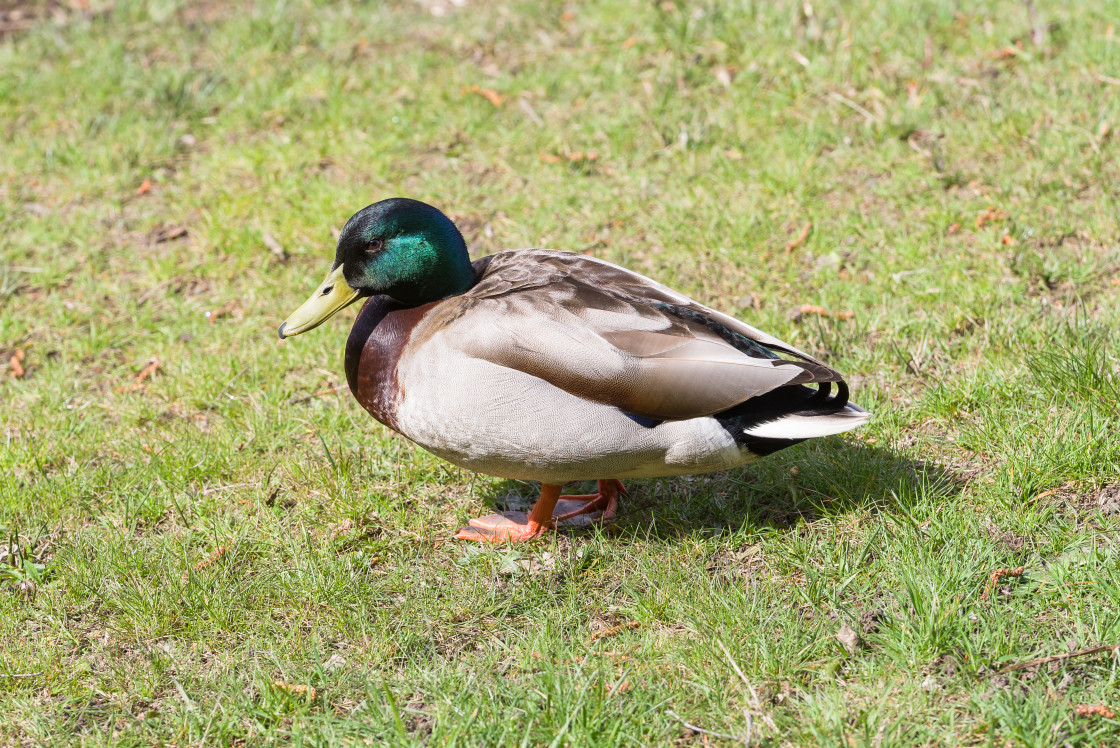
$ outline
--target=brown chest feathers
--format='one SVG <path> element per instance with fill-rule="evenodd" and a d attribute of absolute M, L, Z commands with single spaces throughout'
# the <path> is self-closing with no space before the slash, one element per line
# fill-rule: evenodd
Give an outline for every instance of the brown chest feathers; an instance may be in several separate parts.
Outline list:
<path fill-rule="evenodd" d="M 403 392 L 397 376 L 398 363 L 414 329 L 435 303 L 412 307 L 404 306 L 385 296 L 373 296 L 366 302 L 355 321 L 346 344 L 345 357 L 345 371 L 351 392 L 361 405 L 380 422 L 399 432 L 395 416 Z"/>

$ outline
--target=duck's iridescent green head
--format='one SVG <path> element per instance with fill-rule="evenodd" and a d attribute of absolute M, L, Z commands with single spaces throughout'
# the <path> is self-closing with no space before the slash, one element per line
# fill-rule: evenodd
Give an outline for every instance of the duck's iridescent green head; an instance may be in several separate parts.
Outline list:
<path fill-rule="evenodd" d="M 351 303 L 364 296 L 383 294 L 407 305 L 416 305 L 438 300 L 467 290 L 475 280 L 464 240 L 455 225 L 439 210 L 422 202 L 406 198 L 391 198 L 366 207 L 350 218 L 339 236 L 334 265 L 327 277 L 315 292 L 279 329 L 280 338 L 286 338 L 314 328 Z"/>

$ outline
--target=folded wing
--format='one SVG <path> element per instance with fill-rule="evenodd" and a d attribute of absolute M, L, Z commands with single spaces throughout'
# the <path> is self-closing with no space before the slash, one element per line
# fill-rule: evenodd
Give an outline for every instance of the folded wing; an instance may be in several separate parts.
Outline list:
<path fill-rule="evenodd" d="M 839 373 L 793 347 L 731 317 L 715 312 L 660 284 L 618 266 L 571 253 L 537 250 L 496 254 L 480 262 L 481 280 L 463 300 L 481 314 L 470 314 L 471 330 L 456 330 L 457 344 L 474 356 L 533 375 L 578 396 L 611 405 L 627 413 L 655 419 L 684 419 L 715 414 L 786 385 L 841 382 Z"/>

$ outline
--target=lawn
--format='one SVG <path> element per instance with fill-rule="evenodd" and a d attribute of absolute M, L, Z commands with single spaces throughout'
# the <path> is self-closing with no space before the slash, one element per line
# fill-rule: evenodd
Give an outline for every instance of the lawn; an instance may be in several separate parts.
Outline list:
<path fill-rule="evenodd" d="M 1120 659 L 1112 651 L 1070 654 L 1120 640 L 1120 29 L 1117 0 L 760 2 L 752 0 L 556 3 L 449 0 L 379 3 L 80 0 L 0 3 L 0 745 L 257 745 L 264 744 L 623 746 L 654 745 L 1100 745 L 1120 739 Z M 336 232 L 359 207 L 396 194 L 433 202 L 456 220 L 475 256 L 530 245 L 576 250 L 627 265 L 812 352 L 850 376 L 854 400 L 876 413 L 865 429 L 797 446 L 733 473 L 631 482 L 618 519 L 607 527 L 553 536 L 519 548 L 479 547 L 450 540 L 467 518 L 532 500 L 538 487 L 459 471 L 368 418 L 346 389 L 341 355 L 352 309 L 312 333 L 280 342 L 275 329 L 330 269 Z"/>

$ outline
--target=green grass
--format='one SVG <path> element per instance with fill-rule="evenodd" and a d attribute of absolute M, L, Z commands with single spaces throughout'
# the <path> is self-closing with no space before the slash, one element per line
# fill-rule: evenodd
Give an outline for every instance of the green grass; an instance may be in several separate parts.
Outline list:
<path fill-rule="evenodd" d="M 1023 3 L 877 2 L 685 2 L 312 4 L 94 0 L 88 11 L 56 10 L 0 41 L 0 569 L 0 744 L 120 745 L 377 744 L 593 746 L 718 744 L 681 723 L 766 745 L 1099 745 L 1120 739 L 1120 720 L 1074 715 L 1077 704 L 1120 706 L 1120 660 L 1102 654 L 996 675 L 1004 665 L 1120 640 L 1120 499 L 1112 499 L 1120 470 L 1120 204 L 1120 5 L 1110 0 Z M 366 416 L 345 390 L 341 354 L 351 312 L 308 335 L 280 343 L 274 330 L 329 269 L 335 230 L 360 206 L 397 194 L 433 202 L 457 219 L 475 255 L 524 245 L 576 249 L 631 266 L 819 355 L 852 377 L 854 399 L 877 414 L 860 432 L 801 445 L 738 472 L 634 483 L 613 527 L 508 550 L 446 542 L 456 528 L 494 503 L 527 501 L 537 487 L 466 474 L 398 438 Z M 1026 574 L 983 591 L 993 570 L 1021 566 Z M 25 351 L 22 379 L 2 370 L 14 350 Z M 272 685 L 277 680 L 316 688 L 315 701 Z M 861 635 L 851 653 L 834 636 L 845 624 Z M 152 378 L 131 386 L 150 359 L 161 363 Z M 497 91 L 500 107 L 467 87 Z M 808 303 L 835 315 L 795 314 Z"/>

